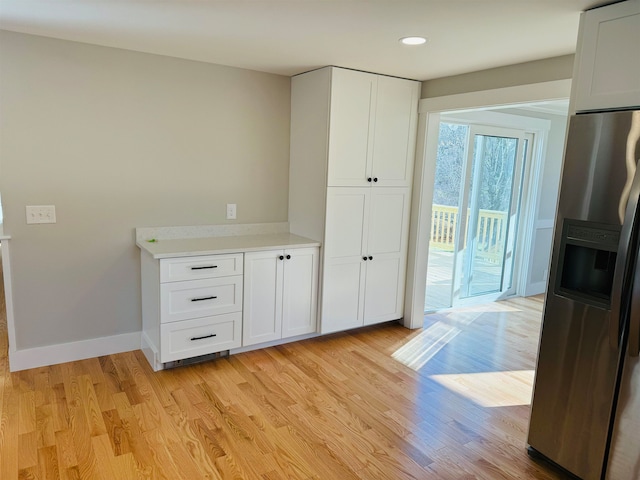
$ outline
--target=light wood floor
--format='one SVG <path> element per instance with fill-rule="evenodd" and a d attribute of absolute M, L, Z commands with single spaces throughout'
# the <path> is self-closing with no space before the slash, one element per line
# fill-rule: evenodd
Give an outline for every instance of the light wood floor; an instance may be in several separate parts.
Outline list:
<path fill-rule="evenodd" d="M 395 323 L 239 355 L 204 364 L 153 373 L 139 351 L 8 374 L 6 322 L 0 323 L 0 479 L 126 479 L 130 478 L 175 479 L 475 479 L 556 479 L 562 477 L 528 459 L 524 449 L 529 409 L 528 403 L 540 317 L 541 298 L 509 302 L 428 317 L 423 330 L 408 331 Z"/>

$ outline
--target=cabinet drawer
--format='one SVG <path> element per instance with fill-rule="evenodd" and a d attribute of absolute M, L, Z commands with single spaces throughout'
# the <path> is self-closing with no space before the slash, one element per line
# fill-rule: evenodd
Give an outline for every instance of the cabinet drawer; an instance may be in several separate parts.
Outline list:
<path fill-rule="evenodd" d="M 166 323 L 195 318 L 242 311 L 242 281 L 243 277 L 240 275 L 227 277 L 167 283 L 161 284 L 161 323 Z"/>
<path fill-rule="evenodd" d="M 207 278 L 211 278 L 237 275 L 241 275 L 243 270 L 243 254 L 232 254 L 230 255 L 214 255 L 198 256 L 163 259 L 160 260 L 160 283 Z"/>
<path fill-rule="evenodd" d="M 241 328 L 242 316 L 241 312 L 164 324 L 161 327 L 161 349 L 160 361 L 163 363 L 227 350 L 241 346 Z"/>

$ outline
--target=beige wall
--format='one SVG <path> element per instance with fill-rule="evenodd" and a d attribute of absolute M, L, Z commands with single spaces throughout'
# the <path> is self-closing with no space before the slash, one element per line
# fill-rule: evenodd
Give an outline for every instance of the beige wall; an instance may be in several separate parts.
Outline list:
<path fill-rule="evenodd" d="M 133 229 L 138 226 L 223 224 L 226 202 L 238 203 L 238 223 L 287 221 L 290 94 L 290 78 L 240 69 L 7 32 L 0 32 L 0 190 L 3 202 L 5 233 L 11 235 L 16 347 L 20 349 L 140 331 L 139 254 L 134 243 Z M 58 223 L 50 225 L 25 225 L 25 205 L 55 204 Z"/>
<path fill-rule="evenodd" d="M 421 98 L 429 98 L 457 94 L 481 91 L 514 86 L 538 83 L 572 78 L 574 55 L 562 56 L 480 71 L 454 76 L 425 81 L 422 85 L 422 93 Z"/>

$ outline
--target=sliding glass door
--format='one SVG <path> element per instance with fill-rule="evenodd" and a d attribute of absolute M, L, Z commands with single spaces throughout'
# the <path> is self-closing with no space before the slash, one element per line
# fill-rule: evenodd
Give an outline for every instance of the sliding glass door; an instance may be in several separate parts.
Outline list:
<path fill-rule="evenodd" d="M 514 259 L 524 171 L 532 137 L 523 131 L 479 125 L 465 125 L 442 122 L 440 128 L 440 139 L 437 159 L 428 272 L 425 311 L 431 311 L 456 305 L 466 298 L 487 296 L 507 296 L 514 293 Z"/>

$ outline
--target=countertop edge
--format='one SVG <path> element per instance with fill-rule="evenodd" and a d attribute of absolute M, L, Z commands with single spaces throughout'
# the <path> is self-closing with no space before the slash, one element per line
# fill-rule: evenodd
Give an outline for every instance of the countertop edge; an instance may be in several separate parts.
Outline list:
<path fill-rule="evenodd" d="M 207 248 L 184 249 L 178 248 L 174 251 L 166 252 L 154 252 L 153 246 L 158 244 L 154 242 L 135 242 L 140 249 L 148 254 L 155 259 L 186 257 L 208 255 L 229 254 L 271 250 L 276 249 L 288 249 L 321 247 L 321 242 L 297 236 L 296 237 L 303 241 L 290 243 L 284 242 L 269 242 L 259 245 L 237 247 Z M 234 237 L 224 237 L 226 241 L 232 240 Z M 172 242 L 176 240 L 168 240 L 161 243 Z M 254 237 L 260 237 L 259 234 Z"/>

